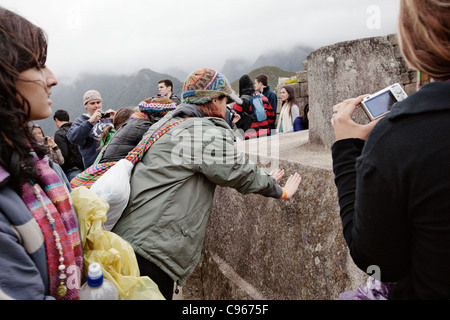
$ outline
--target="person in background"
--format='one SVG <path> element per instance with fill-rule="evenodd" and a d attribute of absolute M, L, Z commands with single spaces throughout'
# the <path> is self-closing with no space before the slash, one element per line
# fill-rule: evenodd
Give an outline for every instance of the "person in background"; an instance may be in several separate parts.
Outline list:
<path fill-rule="evenodd" d="M 268 83 L 269 82 L 268 77 L 268 76 L 264 74 L 260 74 L 255 77 L 254 82 L 255 90 L 256 90 L 263 94 L 268 100 L 270 104 L 274 114 L 274 120 L 273 122 L 269 124 L 270 130 L 274 130 L 276 129 L 277 107 L 278 99 L 276 93 L 272 90 L 271 89 Z"/>
<path fill-rule="evenodd" d="M 308 130 L 309 128 L 309 105 L 308 103 L 304 106 L 303 111 L 303 115 L 294 119 L 293 126 L 294 131 Z"/>
<path fill-rule="evenodd" d="M 67 138 L 67 133 L 72 125 L 68 112 L 64 110 L 58 110 L 54 113 L 53 117 L 55 124 L 58 129 L 55 133 L 54 138 L 55 143 L 57 144 L 64 158 L 64 162 L 61 166 L 66 175 L 68 180 L 70 181 L 78 174 L 82 172 L 82 168 L 84 167 L 81 154 L 77 145 L 70 143 Z"/>
<path fill-rule="evenodd" d="M 117 111 L 113 121 L 113 125 L 106 127 L 103 131 L 101 135 L 101 143 L 99 149 L 100 150 L 94 163 L 94 164 L 98 164 L 103 155 L 104 152 L 107 146 L 117 132 L 128 120 L 134 112 L 134 108 L 128 107 L 123 107 Z"/>
<path fill-rule="evenodd" d="M 275 120 L 275 115 L 267 98 L 259 93 L 255 91 L 254 84 L 250 77 L 247 75 L 243 75 L 239 80 L 239 95 L 241 99 L 242 103 L 235 103 L 232 108 L 239 114 L 240 118 L 236 123 L 237 128 L 244 130 L 244 139 L 257 138 L 270 135 L 270 126 Z M 258 122 L 254 116 L 255 108 L 251 101 L 251 96 L 258 95 L 261 97 L 266 115 L 266 119 Z M 241 124 L 245 122 L 248 117 L 246 114 L 253 114 L 252 122 L 249 129 L 243 128 Z"/>
<path fill-rule="evenodd" d="M 309 128 L 309 104 L 307 103 L 304 108 L 303 111 L 302 124 L 303 130 L 308 130 Z"/>
<path fill-rule="evenodd" d="M 220 73 L 211 69 L 199 69 L 190 74 L 184 82 L 182 97 L 184 102 L 151 127 L 143 137 L 151 135 L 158 129 L 175 121 L 186 120 L 160 137 L 156 143 L 151 146 L 134 168 L 130 179 L 131 192 L 128 204 L 121 217 L 112 231 L 130 243 L 136 253 L 141 275 L 147 275 L 155 282 L 166 299 L 172 299 L 174 284 L 183 285 L 192 273 L 200 258 L 206 228 L 215 190 L 217 185 L 231 187 L 244 194 L 255 193 L 278 199 L 288 199 L 295 195 L 301 179 L 297 172 L 290 176 L 283 188 L 277 183 L 285 173 L 281 170 L 276 171 L 273 178 L 259 168 L 234 146 L 234 135 L 225 120 L 227 99 L 239 100 L 233 94 L 228 80 Z"/>
<path fill-rule="evenodd" d="M 179 105 L 181 102 L 180 98 L 173 93 L 173 82 L 169 79 L 160 79 L 158 83 L 158 91 L 161 96 L 164 96 Z"/>
<path fill-rule="evenodd" d="M 108 126 L 112 126 L 112 120 L 114 119 L 115 111 L 110 109 L 105 113 L 102 112 L 102 99 L 100 93 L 95 90 L 88 90 L 83 96 L 83 103 L 87 113 L 82 115 L 75 120 L 67 133 L 67 139 L 72 143 L 78 145 L 83 159 L 84 170 L 93 164 L 100 150 L 98 149 L 100 145 L 102 131 Z"/>
<path fill-rule="evenodd" d="M 336 140 L 332 147 L 333 168 L 338 195 L 344 237 L 354 262 L 365 273 L 378 269 L 378 283 L 358 291 L 343 293 L 341 299 L 366 299 L 377 297 L 392 299 L 450 299 L 450 102 L 450 8 L 449 1 L 437 0 L 425 0 L 419 1 L 401 0 L 398 27 L 399 44 L 404 58 L 412 68 L 430 75 L 433 80 L 402 101 L 395 103 L 387 115 L 366 125 L 356 124 L 351 117 L 365 96 L 348 99 L 334 106 L 331 122 L 334 128 Z"/>
<path fill-rule="evenodd" d="M 0 249 L 0 299 L 38 300 L 49 299 L 57 299 L 72 300 L 79 299 L 80 276 L 83 266 L 83 260 L 77 218 L 71 203 L 68 181 L 60 167 L 53 164 L 46 156 L 48 148 L 38 143 L 34 138 L 29 127 L 31 121 L 48 118 L 52 114 L 50 97 L 52 88 L 59 83 L 51 70 L 46 66 L 47 48 L 47 40 L 43 30 L 17 14 L 0 7 Z"/>
<path fill-rule="evenodd" d="M 291 86 L 283 86 L 280 90 L 280 94 L 282 102 L 282 108 L 280 114 L 279 121 L 277 127 L 277 133 L 285 133 L 294 132 L 294 122 L 298 117 L 301 122 L 302 115 L 300 114 L 300 110 L 297 104 L 297 100 L 295 96 L 295 92 Z"/>
<path fill-rule="evenodd" d="M 227 106 L 227 107 L 225 119 L 227 123 L 233 131 L 235 128 L 235 124 L 240 120 L 240 116 L 233 108 L 232 110 L 232 106 L 228 105 Z"/>
<path fill-rule="evenodd" d="M 31 129 L 34 136 L 38 143 L 45 146 L 49 149 L 49 158 L 54 162 L 59 165 L 63 165 L 63 164 L 65 160 L 58 146 L 55 142 L 53 138 L 46 136 L 45 135 L 41 126 L 33 123 Z"/>

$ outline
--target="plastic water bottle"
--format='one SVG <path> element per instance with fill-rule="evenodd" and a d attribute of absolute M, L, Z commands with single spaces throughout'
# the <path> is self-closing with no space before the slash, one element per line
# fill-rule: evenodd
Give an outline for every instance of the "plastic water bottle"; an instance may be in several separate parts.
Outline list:
<path fill-rule="evenodd" d="M 103 273 L 99 263 L 93 263 L 89 265 L 87 280 L 83 285 L 80 290 L 80 300 L 118 300 L 118 292 L 114 284 L 103 277 Z"/>

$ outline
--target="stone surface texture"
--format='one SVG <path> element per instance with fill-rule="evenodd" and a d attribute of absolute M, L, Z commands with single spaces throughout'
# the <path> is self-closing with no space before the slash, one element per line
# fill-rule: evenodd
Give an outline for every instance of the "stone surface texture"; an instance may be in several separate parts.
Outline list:
<path fill-rule="evenodd" d="M 299 132 L 237 143 L 239 149 L 247 153 L 250 158 L 268 170 L 274 165 L 285 170 L 286 174 L 281 182 L 283 186 L 290 173 L 299 172 L 302 177 L 300 187 L 295 197 L 289 200 L 266 198 L 260 195 L 243 195 L 230 188 L 217 187 L 212 212 L 208 223 L 201 263 L 183 289 L 184 299 L 336 299 L 340 293 L 352 289 L 365 282 L 365 275 L 355 267 L 349 255 L 342 234 L 331 162 L 330 152 L 322 147 L 308 143 L 308 131 Z M 279 155 L 279 159 L 270 159 L 271 152 L 265 152 L 266 157 L 258 156 L 258 148 L 251 148 L 255 143 L 260 146 L 268 144 L 268 149 Z"/>
<path fill-rule="evenodd" d="M 183 299 L 336 299 L 343 291 L 354 290 L 359 286 L 366 283 L 367 275 L 356 267 L 352 261 L 343 237 L 330 149 L 335 139 L 331 124 L 332 106 L 346 99 L 376 92 L 396 82 L 401 83 L 408 95 L 416 90 L 417 72 L 408 68 L 401 54 L 396 34 L 383 37 L 367 38 L 344 42 L 321 48 L 311 53 L 303 64 L 304 70 L 297 73 L 297 83 L 288 84 L 294 87 L 301 109 L 309 102 L 309 130 L 236 143 L 237 147 L 268 172 L 276 168 L 282 168 L 287 172 L 280 184 L 284 185 L 287 177 L 295 172 L 299 172 L 302 178 L 298 193 L 290 200 L 281 200 L 266 198 L 260 195 L 243 195 L 230 188 L 217 187 L 212 210 L 207 229 L 201 261 L 183 289 Z M 353 119 L 359 123 L 367 123 L 368 119 L 362 110 L 357 109 Z M 284 82 L 290 79 L 279 79 L 278 92 Z M 281 111 L 281 100 L 277 109 Z"/>

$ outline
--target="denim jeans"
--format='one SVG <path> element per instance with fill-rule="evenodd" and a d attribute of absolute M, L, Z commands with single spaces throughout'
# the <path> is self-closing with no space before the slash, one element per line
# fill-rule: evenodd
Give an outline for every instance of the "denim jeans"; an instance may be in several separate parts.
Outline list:
<path fill-rule="evenodd" d="M 69 169 L 66 173 L 65 171 L 66 176 L 69 181 L 69 182 L 77 175 L 83 171 L 83 170 L 76 168 L 72 169 Z"/>

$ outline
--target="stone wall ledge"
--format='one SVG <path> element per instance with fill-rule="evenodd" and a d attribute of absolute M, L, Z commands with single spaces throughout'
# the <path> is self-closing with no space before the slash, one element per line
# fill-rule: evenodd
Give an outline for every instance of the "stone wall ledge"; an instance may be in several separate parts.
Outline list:
<path fill-rule="evenodd" d="M 294 299 L 336 299 L 342 292 L 355 289 L 366 281 L 367 276 L 358 269 L 352 261 L 343 238 L 330 152 L 321 145 L 313 145 L 308 142 L 308 130 L 264 138 L 238 142 L 236 147 L 246 153 L 249 158 L 256 162 L 268 172 L 274 167 L 285 169 L 286 173 L 280 184 L 283 185 L 290 174 L 298 171 L 303 178 L 296 196 L 289 200 L 278 200 L 253 194 L 243 195 L 230 188 L 217 187 L 212 211 L 208 224 L 201 261 L 183 289 L 184 299 Z"/>

